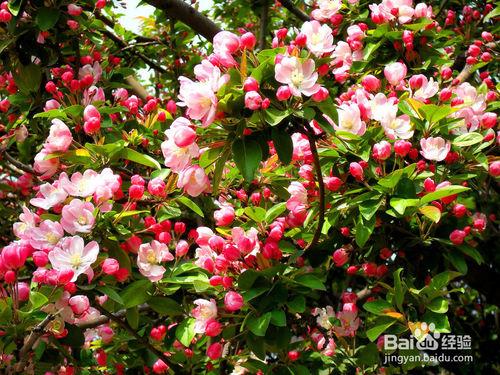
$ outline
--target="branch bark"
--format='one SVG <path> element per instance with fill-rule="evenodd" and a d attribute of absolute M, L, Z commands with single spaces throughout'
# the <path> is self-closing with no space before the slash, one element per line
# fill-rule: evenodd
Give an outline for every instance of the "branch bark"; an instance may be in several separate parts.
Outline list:
<path fill-rule="evenodd" d="M 305 13 L 296 7 L 291 0 L 279 0 L 283 7 L 284 7 L 288 10 L 300 20 L 305 22 L 310 20 L 310 17 Z"/>
<path fill-rule="evenodd" d="M 21 162 L 12 157 L 7 151 L 4 151 L 3 154 L 4 158 L 8 161 L 15 167 L 22 171 L 35 175 L 35 176 L 38 175 L 33 169 L 32 167 Z"/>
<path fill-rule="evenodd" d="M 97 327 L 103 324 L 107 324 L 110 320 L 109 316 L 103 315 L 101 315 L 101 316 L 91 321 L 79 324 L 78 325 L 79 328 L 84 329 L 88 329 Z M 139 313 L 151 310 L 151 307 L 146 304 L 142 304 L 144 305 L 139 305 L 138 308 Z M 126 309 L 124 309 L 112 314 L 117 318 L 122 318 L 126 316 Z"/>
<path fill-rule="evenodd" d="M 264 0 L 262 4 L 260 19 L 260 24 L 259 45 L 259 49 L 261 50 L 265 48 L 266 37 L 268 25 L 269 5 L 267 0 Z"/>
<path fill-rule="evenodd" d="M 222 30 L 211 20 L 183 1 L 181 0 L 145 0 L 145 2 L 155 7 L 164 11 L 168 17 L 173 18 L 185 24 L 190 27 L 196 32 L 208 40 L 211 41 L 216 34 Z"/>
<path fill-rule="evenodd" d="M 304 126 L 306 129 L 310 147 L 313 158 L 313 163 L 318 184 L 319 194 L 319 213 L 318 224 L 315 232 L 313 238 L 309 244 L 305 249 L 305 251 L 313 247 L 318 243 L 321 233 L 325 218 L 325 187 L 318 153 L 316 145 L 315 135 L 314 131 L 308 123 L 304 120 Z"/>

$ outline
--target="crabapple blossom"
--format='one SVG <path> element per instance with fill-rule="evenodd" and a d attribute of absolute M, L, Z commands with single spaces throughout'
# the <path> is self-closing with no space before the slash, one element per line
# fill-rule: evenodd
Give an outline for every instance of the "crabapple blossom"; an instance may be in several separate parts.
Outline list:
<path fill-rule="evenodd" d="M 50 128 L 50 132 L 48 136 L 44 145 L 44 149 L 49 153 L 59 152 L 63 152 L 67 151 L 73 140 L 71 132 L 67 126 L 62 121 L 58 119 L 54 119 Z"/>
<path fill-rule="evenodd" d="M 93 276 L 93 272 L 91 266 L 96 260 L 99 253 L 99 246 L 96 241 L 92 241 L 85 245 L 83 239 L 77 235 L 72 237 L 66 237 L 61 240 L 53 250 L 49 252 L 48 257 L 53 269 L 58 271 L 67 270 L 73 271 L 73 277 L 69 280 L 73 282 L 77 280 L 78 276 L 84 273 L 91 279 Z"/>
<path fill-rule="evenodd" d="M 196 306 L 196 307 L 192 309 L 191 314 L 195 319 L 194 332 L 197 333 L 205 333 L 206 326 L 208 321 L 217 317 L 218 312 L 216 303 L 214 299 L 208 300 L 202 299 L 198 299 L 193 302 Z"/>
<path fill-rule="evenodd" d="M 449 141 L 447 141 L 440 137 L 430 137 L 428 138 L 423 138 L 420 140 L 421 152 L 422 156 L 428 160 L 439 161 L 444 160 L 450 151 L 451 145 Z"/>
<path fill-rule="evenodd" d="M 168 246 L 158 241 L 154 240 L 150 243 L 147 243 L 140 245 L 137 256 L 137 265 L 141 274 L 148 278 L 152 282 L 156 282 L 162 279 L 163 275 L 167 270 L 160 263 L 171 261 L 175 258 L 168 250 Z"/>
<path fill-rule="evenodd" d="M 321 24 L 315 20 L 313 21 L 309 21 L 304 23 L 301 28 L 301 33 L 306 36 L 306 45 L 310 52 L 317 57 L 321 57 L 323 54 L 331 52 L 334 50 L 333 41 L 333 37 L 331 28 L 325 24 Z"/>
<path fill-rule="evenodd" d="M 384 68 L 384 75 L 385 77 L 391 85 L 396 86 L 400 85 L 405 77 L 407 73 L 407 68 L 405 64 L 399 62 L 395 62 L 388 65 Z"/>
<path fill-rule="evenodd" d="M 84 202 L 78 199 L 73 199 L 69 204 L 64 206 L 62 210 L 61 224 L 65 231 L 73 235 L 78 232 L 81 233 L 90 233 L 95 222 L 95 218 L 93 214 L 94 206 L 91 202 Z"/>
<path fill-rule="evenodd" d="M 197 165 L 192 165 L 185 169 L 180 172 L 178 181 L 177 186 L 182 189 L 188 194 L 193 197 L 199 196 L 202 192 L 208 192 L 210 189 L 210 182 L 207 175 L 203 169 Z"/>
<path fill-rule="evenodd" d="M 291 91 L 292 95 L 299 97 L 302 95 L 310 96 L 317 92 L 320 86 L 316 82 L 318 78 L 318 74 L 315 70 L 315 64 L 313 59 L 306 59 L 303 61 L 293 55 L 292 57 L 284 57 L 280 62 L 275 65 L 275 79 L 280 83 L 288 85 Z"/>

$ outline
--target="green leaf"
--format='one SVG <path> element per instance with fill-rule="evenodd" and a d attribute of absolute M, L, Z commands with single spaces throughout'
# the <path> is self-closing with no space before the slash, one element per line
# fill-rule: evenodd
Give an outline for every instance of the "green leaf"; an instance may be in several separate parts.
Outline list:
<path fill-rule="evenodd" d="M 432 104 L 422 105 L 419 109 L 420 114 L 428 121 L 431 123 L 437 122 L 446 117 L 452 113 L 456 111 L 456 109 L 454 109 L 449 106 L 439 106 Z"/>
<path fill-rule="evenodd" d="M 403 270 L 403 268 L 400 268 L 393 273 L 394 283 L 394 298 L 399 311 L 403 311 L 402 304 L 404 300 L 404 297 L 405 293 L 401 279 L 401 273 Z"/>
<path fill-rule="evenodd" d="M 238 139 L 234 141 L 232 147 L 233 157 L 236 164 L 243 176 L 246 181 L 251 181 L 262 159 L 262 151 L 260 146 L 258 142 L 251 140 L 242 139 Z"/>
<path fill-rule="evenodd" d="M 446 197 L 466 191 L 471 189 L 470 188 L 458 185 L 451 185 L 436 190 L 433 192 L 427 194 L 419 200 L 419 205 L 423 205 L 432 201 Z"/>
<path fill-rule="evenodd" d="M 148 279 L 143 279 L 134 282 L 127 286 L 123 291 L 120 296 L 124 302 L 124 308 L 130 308 L 146 302 L 150 298 L 149 291 L 152 289 L 153 285 Z"/>
<path fill-rule="evenodd" d="M 422 317 L 422 321 L 427 323 L 428 325 L 432 323 L 434 323 L 435 327 L 435 332 L 444 333 L 450 333 L 451 331 L 450 325 L 446 314 L 439 314 L 431 311 L 427 311 Z"/>
<path fill-rule="evenodd" d="M 290 300 L 286 303 L 291 313 L 302 313 L 305 311 L 306 305 L 306 301 L 304 296 L 300 295 Z"/>
<path fill-rule="evenodd" d="M 176 337 L 184 346 L 189 347 L 191 344 L 191 342 L 195 336 L 194 328 L 195 324 L 195 319 L 191 318 L 187 318 L 178 325 L 176 329 L 175 334 Z"/>
<path fill-rule="evenodd" d="M 305 286 L 311 289 L 318 290 L 326 290 L 326 289 L 323 282 L 317 277 L 311 274 L 304 274 L 306 275 L 302 275 L 295 277 L 294 281 L 301 285 Z"/>
<path fill-rule="evenodd" d="M 242 290 L 248 290 L 251 288 L 255 281 L 260 275 L 260 273 L 254 270 L 250 269 L 247 270 L 241 273 L 238 279 L 238 288 Z"/>
<path fill-rule="evenodd" d="M 445 298 L 441 297 L 437 297 L 427 304 L 426 303 L 426 308 L 436 313 L 442 314 L 447 312 L 448 310 L 448 302 Z"/>
<path fill-rule="evenodd" d="M 67 119 L 67 115 L 66 114 L 63 110 L 57 109 L 54 109 L 38 113 L 33 116 L 33 118 L 46 118 L 51 119 L 58 118 Z"/>
<path fill-rule="evenodd" d="M 139 324 L 139 312 L 137 307 L 133 307 L 126 310 L 126 319 L 128 323 L 133 329 L 137 329 Z"/>
<path fill-rule="evenodd" d="M 265 121 L 271 126 L 275 126 L 279 124 L 290 115 L 290 111 L 288 110 L 283 110 L 272 107 L 271 107 L 263 111 Z"/>
<path fill-rule="evenodd" d="M 390 206 L 394 208 L 396 212 L 397 212 L 401 215 L 404 215 L 406 208 L 409 207 L 417 206 L 419 204 L 419 200 L 417 199 L 411 199 L 399 198 L 395 197 L 390 200 Z"/>
<path fill-rule="evenodd" d="M 280 160 L 283 164 L 287 165 L 291 162 L 293 153 L 293 142 L 291 137 L 286 131 L 276 128 L 272 128 L 271 135 L 272 140 L 277 153 Z"/>
<path fill-rule="evenodd" d="M 58 9 L 45 7 L 38 9 L 35 20 L 40 30 L 45 31 L 50 29 L 57 24 L 60 16 L 60 12 Z"/>
<path fill-rule="evenodd" d="M 371 342 L 374 342 L 382 333 L 386 331 L 386 329 L 393 325 L 396 321 L 397 320 L 388 320 L 384 319 L 373 327 L 367 330 L 366 333 L 367 336 Z"/>
<path fill-rule="evenodd" d="M 453 140 L 453 145 L 459 147 L 464 147 L 473 145 L 482 142 L 484 137 L 480 133 L 472 132 L 471 133 L 467 133 L 459 135 L 458 137 Z"/>
<path fill-rule="evenodd" d="M 204 217 L 204 216 L 203 212 L 199 206 L 186 196 L 180 196 L 176 198 L 176 200 L 189 208 L 198 215 L 202 217 Z"/>
<path fill-rule="evenodd" d="M 371 220 L 365 221 L 360 217 L 355 227 L 355 240 L 357 244 L 359 247 L 363 247 L 366 243 L 370 237 L 372 233 L 374 228 L 375 222 L 374 218 L 372 216 Z"/>
<path fill-rule="evenodd" d="M 274 205 L 266 211 L 265 220 L 268 223 L 270 223 L 284 212 L 285 212 L 286 208 L 286 202 L 281 202 L 279 203 Z"/>
<path fill-rule="evenodd" d="M 374 301 L 366 302 L 363 306 L 363 308 L 369 312 L 370 312 L 377 315 L 382 315 L 387 311 L 393 310 L 393 306 L 388 302 L 385 300 L 379 299 Z"/>
<path fill-rule="evenodd" d="M 42 78 L 42 73 L 41 69 L 38 65 L 34 64 L 30 64 L 28 65 L 18 65 L 16 70 L 13 74 L 14 80 L 20 91 L 26 94 L 33 93 L 37 92 L 39 90 Z"/>
<path fill-rule="evenodd" d="M 161 166 L 158 161 L 157 161 L 152 157 L 146 154 L 140 153 L 139 152 L 129 148 L 126 148 L 121 151 L 120 156 L 125 159 L 129 160 L 142 165 L 160 170 Z"/>
<path fill-rule="evenodd" d="M 437 224 L 440 220 L 441 216 L 441 212 L 437 207 L 429 205 L 430 206 L 426 206 L 419 208 L 419 212 Z"/>
<path fill-rule="evenodd" d="M 447 286 L 450 281 L 457 277 L 461 275 L 460 273 L 452 271 L 445 271 L 443 272 L 438 274 L 433 277 L 430 282 L 429 287 L 433 288 L 437 290 L 441 290 L 443 287 Z"/>
<path fill-rule="evenodd" d="M 455 252 L 451 251 L 447 256 L 447 257 L 455 268 L 462 274 L 466 274 L 468 270 L 467 264 L 462 254 Z"/>
<path fill-rule="evenodd" d="M 246 324 L 246 326 L 248 326 L 250 331 L 255 335 L 260 337 L 265 336 L 267 330 L 272 317 L 272 312 L 268 312 L 258 317 L 253 315 L 248 318 Z"/>
<path fill-rule="evenodd" d="M 101 285 L 103 286 L 98 286 L 96 289 L 105 295 L 106 295 L 112 300 L 116 302 L 121 305 L 125 304 L 123 300 L 120 296 L 114 289 L 109 286 L 105 285 Z"/>
<path fill-rule="evenodd" d="M 463 244 L 457 247 L 462 251 L 462 252 L 475 260 L 478 265 L 481 265 L 484 261 L 484 260 L 481 254 L 477 249 L 465 244 Z"/>
<path fill-rule="evenodd" d="M 161 315 L 166 316 L 177 316 L 183 314 L 183 310 L 181 305 L 174 300 L 166 297 L 155 296 L 148 300 L 148 305 L 155 311 Z"/>
<path fill-rule="evenodd" d="M 378 181 L 378 184 L 384 187 L 389 188 L 393 188 L 397 185 L 403 174 L 403 169 L 397 169 L 397 170 L 391 173 Z"/>
<path fill-rule="evenodd" d="M 257 223 L 264 221 L 266 215 L 266 211 L 264 208 L 258 207 L 246 207 L 244 210 L 245 215 L 246 215 L 251 219 Z"/>
<path fill-rule="evenodd" d="M 47 297 L 43 294 L 35 291 L 32 291 L 30 294 L 29 299 L 31 307 L 32 310 L 36 310 L 41 308 L 43 306 L 49 301 Z"/>
<path fill-rule="evenodd" d="M 382 201 L 383 200 L 380 199 L 376 200 L 371 200 L 365 201 L 360 203 L 359 207 L 359 211 L 365 220 L 370 221 L 371 219 L 376 213 L 382 202 Z"/>
<path fill-rule="evenodd" d="M 282 310 L 275 310 L 271 312 L 271 324 L 272 324 L 279 327 L 286 327 L 287 323 L 286 322 L 286 315 L 284 311 Z"/>
<path fill-rule="evenodd" d="M 372 343 L 365 346 L 360 346 L 357 350 L 356 354 L 357 360 L 357 364 L 366 366 L 370 367 L 379 363 L 379 352 L 376 344 Z"/>

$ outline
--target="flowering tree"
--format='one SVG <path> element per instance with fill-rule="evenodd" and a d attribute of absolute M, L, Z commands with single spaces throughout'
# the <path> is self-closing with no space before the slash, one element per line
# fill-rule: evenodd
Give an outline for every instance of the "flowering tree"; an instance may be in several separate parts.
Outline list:
<path fill-rule="evenodd" d="M 466 6 L 454 1 L 413 4 L 411 0 L 370 2 L 323 0 L 314 2 L 217 0 L 204 15 L 180 0 L 145 0 L 158 10 L 144 22 L 142 36 L 122 29 L 115 8 L 104 0 L 79 2 L 15 0 L 0 4 L 1 99 L 0 160 L 1 233 L 0 272 L 0 370 L 6 374 L 183 373 L 259 374 L 400 373 L 445 369 L 465 373 L 498 369 L 498 275 L 498 185 L 500 173 L 497 126 L 497 42 L 499 9 L 479 1 Z M 476 363 L 410 361 L 387 363 L 383 355 L 395 352 L 383 344 L 388 336 L 424 340 L 431 327 L 434 332 L 469 336 Z M 155 72 L 152 82 L 139 83 L 133 74 L 147 66 Z M 397 353 L 406 357 L 420 353 L 413 347 Z"/>

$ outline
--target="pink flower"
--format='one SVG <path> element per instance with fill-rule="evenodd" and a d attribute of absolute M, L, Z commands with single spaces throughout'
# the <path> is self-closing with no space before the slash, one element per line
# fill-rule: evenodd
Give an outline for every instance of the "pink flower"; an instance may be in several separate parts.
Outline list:
<path fill-rule="evenodd" d="M 46 112 L 50 110 L 57 109 L 60 107 L 60 103 L 56 100 L 54 99 L 50 99 L 45 103 L 44 110 Z"/>
<path fill-rule="evenodd" d="M 206 83 L 209 85 L 213 92 L 216 92 L 229 81 L 230 77 L 228 74 L 221 75 L 221 71 L 218 67 L 213 65 L 210 61 L 205 59 L 199 64 L 194 67 L 194 72 L 196 77 L 198 81 Z"/>
<path fill-rule="evenodd" d="M 95 85 L 100 79 L 102 75 L 102 68 L 99 63 L 100 62 L 95 61 L 93 65 L 87 64 L 83 66 L 79 69 L 78 76 L 80 80 L 84 78 L 86 76 L 92 76 L 93 78 L 92 84 Z M 100 116 L 91 116 L 94 117 L 99 117 L 100 119 Z"/>
<path fill-rule="evenodd" d="M 221 343 L 219 342 L 214 342 L 216 343 L 212 343 L 207 349 L 206 355 L 212 360 L 216 360 L 219 359 L 222 355 L 223 347 Z"/>
<path fill-rule="evenodd" d="M 67 126 L 59 119 L 53 119 L 49 134 L 44 145 L 44 149 L 49 153 L 58 152 L 58 151 L 63 152 L 67 151 L 73 140 L 71 132 Z"/>
<path fill-rule="evenodd" d="M 49 152 L 43 148 L 35 157 L 34 160 L 33 168 L 37 173 L 41 174 L 40 178 L 45 179 L 52 177 L 58 170 L 60 165 L 59 158 L 55 157 L 49 157 Z"/>
<path fill-rule="evenodd" d="M 318 78 L 318 74 L 315 70 L 315 65 L 313 59 L 307 59 L 302 62 L 298 58 L 293 56 L 294 57 L 284 57 L 280 62 L 275 65 L 275 79 L 279 82 L 288 85 L 293 95 L 299 97 L 303 94 L 307 96 L 313 95 L 321 87 L 316 82 Z"/>
<path fill-rule="evenodd" d="M 331 56 L 333 59 L 331 63 L 333 66 L 338 67 L 332 73 L 337 74 L 348 72 L 354 61 L 359 61 L 363 59 L 363 54 L 361 50 L 358 50 L 353 52 L 349 44 L 343 41 L 339 41 L 336 46 Z"/>
<path fill-rule="evenodd" d="M 57 186 L 52 185 L 48 183 L 46 183 L 40 186 L 39 191 L 36 198 L 32 198 L 30 201 L 31 204 L 37 207 L 47 210 L 60 203 L 64 202 L 68 195 L 63 189 Z"/>
<path fill-rule="evenodd" d="M 336 317 L 340 320 L 341 326 L 334 326 L 333 328 L 336 334 L 340 336 L 348 336 L 353 337 L 358 329 L 360 324 L 360 320 L 357 316 L 357 308 L 355 304 L 348 303 L 344 305 L 342 311 L 338 312 Z"/>
<path fill-rule="evenodd" d="M 421 86 L 412 94 L 415 99 L 423 101 L 424 100 L 433 97 L 439 90 L 439 83 L 434 81 L 433 77 L 431 77 L 429 81 L 425 76 L 423 76 L 423 80 Z"/>
<path fill-rule="evenodd" d="M 380 123 L 384 129 L 386 136 L 390 139 L 408 139 L 412 137 L 414 132 L 410 122 L 410 119 L 408 115 L 403 115 L 393 118 L 384 118 L 384 121 Z"/>
<path fill-rule="evenodd" d="M 53 268 L 58 271 L 65 270 L 69 270 L 73 271 L 73 275 L 71 282 L 76 281 L 79 275 L 86 273 L 90 280 L 93 276 L 93 272 L 91 266 L 96 260 L 99 253 L 99 246 L 96 241 L 92 241 L 85 246 L 84 241 L 80 236 L 74 236 L 72 237 L 66 237 L 61 240 L 56 248 L 49 252 L 49 260 Z"/>
<path fill-rule="evenodd" d="M 414 16 L 417 18 L 432 18 L 433 14 L 432 6 L 428 5 L 424 3 L 420 3 L 416 5 L 415 10 Z"/>
<path fill-rule="evenodd" d="M 292 181 L 287 189 L 290 194 L 290 198 L 287 200 L 286 205 L 288 210 L 293 211 L 299 206 L 304 207 L 308 206 L 307 191 L 305 188 L 300 182 L 296 181 Z"/>
<path fill-rule="evenodd" d="M 232 55 L 238 51 L 240 44 L 239 37 L 232 33 L 227 31 L 221 31 L 214 36 L 213 43 L 214 54 L 219 63 L 226 67 L 236 66 L 237 64 Z"/>
<path fill-rule="evenodd" d="M 178 147 L 173 138 L 168 138 L 166 141 L 162 142 L 161 147 L 162 152 L 165 159 L 164 164 L 171 169 L 174 173 L 179 173 L 186 168 L 190 164 L 192 159 L 199 156 L 199 149 L 196 143 L 192 143 L 191 145 L 184 147 Z"/>
<path fill-rule="evenodd" d="M 292 160 L 297 161 L 312 162 L 312 154 L 309 143 L 308 138 L 303 134 L 297 133 L 292 134 L 293 148 L 293 153 Z"/>
<path fill-rule="evenodd" d="M 315 21 L 309 21 L 304 23 L 301 28 L 301 33 L 306 36 L 306 45 L 310 52 L 317 57 L 321 57 L 321 56 L 326 53 L 334 51 L 332 29 L 325 24 L 321 25 L 318 21 L 314 20 Z"/>
<path fill-rule="evenodd" d="M 169 129 L 166 130 L 165 133 L 169 139 L 173 140 L 177 147 L 184 148 L 182 147 L 187 147 L 193 144 L 196 138 L 196 132 L 191 127 L 193 124 L 187 119 L 183 117 L 179 117 L 173 121 Z"/>
<path fill-rule="evenodd" d="M 0 254 L 0 270 L 4 269 L 16 269 L 21 268 L 24 264 L 29 254 L 27 247 L 22 245 L 20 241 L 16 241 L 3 248 Z"/>
<path fill-rule="evenodd" d="M 424 138 L 420 140 L 421 150 L 421 155 L 428 160 L 439 161 L 444 160 L 450 151 L 451 145 L 449 141 L 445 141 L 442 137 L 430 137 L 428 138 Z"/>
<path fill-rule="evenodd" d="M 259 246 L 258 233 L 257 229 L 253 227 L 246 231 L 242 228 L 238 227 L 234 227 L 231 232 L 231 236 L 232 240 L 237 247 L 240 252 L 246 255 L 252 252 L 255 252 L 259 250 Z"/>
<path fill-rule="evenodd" d="M 361 120 L 361 115 L 358 104 L 352 103 L 348 104 L 344 103 L 338 107 L 338 118 L 339 124 L 334 124 L 333 126 L 335 130 L 339 131 L 343 131 L 362 136 L 366 131 L 366 126 L 365 122 Z M 327 116 L 324 117 L 328 120 Z"/>
<path fill-rule="evenodd" d="M 228 311 L 233 312 L 239 310 L 240 310 L 244 303 L 243 297 L 238 293 L 233 291 L 228 291 L 230 292 L 227 292 L 224 298 L 224 302 L 225 308 Z"/>
<path fill-rule="evenodd" d="M 342 5 L 342 0 L 317 0 L 318 9 L 312 10 L 311 15 L 315 20 L 322 21 L 328 21 L 333 16 L 338 13 Z"/>
<path fill-rule="evenodd" d="M 19 217 L 20 221 L 13 224 L 13 231 L 16 236 L 22 239 L 29 239 L 29 231 L 35 227 L 39 220 L 39 216 L 31 212 L 27 207 L 23 205 L 22 207 L 23 213 Z"/>
<path fill-rule="evenodd" d="M 407 73 L 407 68 L 405 64 L 399 62 L 395 62 L 388 65 L 384 68 L 384 75 L 390 84 L 394 86 L 397 86 L 402 83 Z"/>
<path fill-rule="evenodd" d="M 310 311 L 313 316 L 317 316 L 316 321 L 317 325 L 322 328 L 326 330 L 330 330 L 333 326 L 331 322 L 335 317 L 335 313 L 332 306 L 327 306 L 324 308 L 314 308 L 314 309 Z"/>
<path fill-rule="evenodd" d="M 184 240 L 180 240 L 177 244 L 175 249 L 175 253 L 176 257 L 181 257 L 187 254 L 187 253 L 189 249 L 189 244 L 188 242 Z"/>
<path fill-rule="evenodd" d="M 208 192 L 210 189 L 210 182 L 204 170 L 199 165 L 193 165 L 183 170 L 179 174 L 178 182 L 177 183 L 177 187 L 183 189 L 189 196 L 195 197 L 199 195 L 204 192 Z"/>
<path fill-rule="evenodd" d="M 344 248 L 340 248 L 336 250 L 335 251 L 332 256 L 335 266 L 340 267 L 341 267 L 346 264 L 349 259 L 349 254 Z"/>
<path fill-rule="evenodd" d="M 186 114 L 192 119 L 201 120 L 204 127 L 208 126 L 214 121 L 218 102 L 216 95 L 208 83 L 199 82 L 195 82 L 185 77 L 181 76 L 179 79 L 180 83 L 179 93 L 178 97 L 181 102 L 177 103 L 181 106 L 186 106 L 187 108 Z"/>
<path fill-rule="evenodd" d="M 91 196 L 95 193 L 96 188 L 98 184 L 99 176 L 97 172 L 87 169 L 89 170 L 84 171 L 83 175 L 79 172 L 73 173 L 70 180 L 66 173 L 62 172 L 59 177 L 59 184 L 69 195 L 77 197 L 81 197 L 85 198 Z"/>
<path fill-rule="evenodd" d="M 234 209 L 231 205 L 227 204 L 223 204 L 219 210 L 214 211 L 214 218 L 217 226 L 230 226 L 233 221 L 235 217 L 235 213 Z"/>
<path fill-rule="evenodd" d="M 50 220 L 44 220 L 38 228 L 34 228 L 29 232 L 30 240 L 29 238 L 30 244 L 33 248 L 41 250 L 48 249 L 53 249 L 57 245 L 59 241 L 64 235 L 63 228 L 59 222 L 55 222 Z"/>
<path fill-rule="evenodd" d="M 206 335 L 210 337 L 214 337 L 219 335 L 222 331 L 222 324 L 220 323 L 216 320 L 212 318 L 213 319 L 208 320 L 206 324 L 205 331 Z"/>
<path fill-rule="evenodd" d="M 208 321 L 217 317 L 217 307 L 216 303 L 214 299 L 208 300 L 202 299 L 198 299 L 193 302 L 198 307 L 192 308 L 191 315 L 196 319 L 194 329 L 194 333 L 205 333 L 206 325 Z"/>
<path fill-rule="evenodd" d="M 163 197 L 166 195 L 165 188 L 165 183 L 161 178 L 157 177 L 149 181 L 147 186 L 148 190 L 149 193 L 154 196 Z"/>
<path fill-rule="evenodd" d="M 151 241 L 153 242 L 140 245 L 137 258 L 137 263 L 140 273 L 152 282 L 156 282 L 161 280 L 166 270 L 161 264 L 163 262 L 173 261 L 174 257 L 169 251 L 167 245 L 155 240 Z"/>
<path fill-rule="evenodd" d="M 93 214 L 94 206 L 91 202 L 85 202 L 78 199 L 73 199 L 70 204 L 63 206 L 62 213 L 61 223 L 65 231 L 71 234 L 75 234 L 76 232 L 85 233 L 90 233 L 95 222 L 95 218 Z"/>

